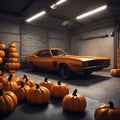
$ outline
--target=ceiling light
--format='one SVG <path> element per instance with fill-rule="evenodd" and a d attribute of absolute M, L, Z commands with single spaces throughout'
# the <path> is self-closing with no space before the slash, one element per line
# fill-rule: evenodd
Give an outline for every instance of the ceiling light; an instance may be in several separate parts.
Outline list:
<path fill-rule="evenodd" d="M 31 17 L 26 20 L 26 22 L 30 22 L 38 18 L 39 17 L 44 15 L 45 13 L 46 15 L 46 11 L 40 11 L 42 12 L 38 13 Z"/>
<path fill-rule="evenodd" d="M 78 19 L 78 20 L 86 17 L 94 14 L 106 9 L 107 7 L 107 5 L 102 6 L 100 7 L 85 13 L 80 15 L 75 18 Z"/>
<path fill-rule="evenodd" d="M 67 1 L 68 0 L 60 0 L 54 4 L 53 4 L 49 7 L 52 9 L 56 9 L 58 5 L 60 5 Z"/>

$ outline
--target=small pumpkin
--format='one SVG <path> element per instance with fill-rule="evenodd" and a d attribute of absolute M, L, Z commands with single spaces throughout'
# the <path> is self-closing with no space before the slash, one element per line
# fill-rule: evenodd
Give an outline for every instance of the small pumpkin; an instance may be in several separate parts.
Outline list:
<path fill-rule="evenodd" d="M 14 58 L 18 58 L 19 56 L 20 55 L 16 52 L 9 52 L 8 55 L 9 57 Z"/>
<path fill-rule="evenodd" d="M 5 50 L 6 46 L 4 43 L 0 42 L 0 50 Z"/>
<path fill-rule="evenodd" d="M 115 68 L 110 70 L 110 74 L 115 77 L 120 77 L 120 69 L 117 69 Z"/>
<path fill-rule="evenodd" d="M 107 105 L 106 103 L 101 105 L 96 108 L 94 112 L 94 116 L 95 120 L 120 120 L 120 106 L 118 105 L 114 105 L 113 102 L 109 102 Z"/>
<path fill-rule="evenodd" d="M 43 86 L 49 89 L 50 92 L 51 90 L 51 88 L 53 84 L 53 82 L 49 81 L 48 78 L 46 78 L 40 82 L 40 86 Z"/>
<path fill-rule="evenodd" d="M 3 85 L 0 81 L 0 90 L 3 86 Z"/>
<path fill-rule="evenodd" d="M 17 82 L 12 79 L 12 74 L 10 74 L 7 81 L 4 83 L 3 84 L 3 88 L 6 92 L 7 91 L 9 90 L 14 92 L 18 87 L 18 86 Z"/>
<path fill-rule="evenodd" d="M 2 71 L 0 71 L 0 81 L 1 83 L 5 83 L 8 79 L 8 75 Z"/>
<path fill-rule="evenodd" d="M 9 44 L 9 48 L 10 47 L 16 48 L 16 43 L 12 42 Z"/>
<path fill-rule="evenodd" d="M 28 85 L 24 85 L 24 82 L 22 82 L 19 86 L 14 92 L 16 95 L 18 99 L 18 101 L 22 102 L 26 100 L 27 96 L 27 93 L 30 88 Z"/>
<path fill-rule="evenodd" d="M 18 63 L 19 62 L 18 58 L 8 58 L 7 61 L 9 63 Z"/>
<path fill-rule="evenodd" d="M 15 47 L 9 47 L 9 52 L 16 52 L 17 50 L 17 48 Z"/>
<path fill-rule="evenodd" d="M 65 95 L 62 101 L 62 105 L 65 110 L 72 112 L 80 112 L 84 111 L 86 107 L 86 102 L 87 104 L 86 99 L 84 96 L 85 95 L 79 94 L 78 95 L 77 90 L 76 88 L 73 92 L 73 94 L 71 94 Z"/>
<path fill-rule="evenodd" d="M 69 94 L 69 89 L 67 85 L 62 83 L 61 85 L 61 81 L 57 81 L 59 82 L 55 84 L 51 87 L 51 95 L 54 97 L 58 98 L 62 98 L 66 95 Z"/>
<path fill-rule="evenodd" d="M 7 63 L 9 62 L 5 63 L 4 68 L 6 70 L 14 70 L 19 69 L 21 65 L 19 64 L 21 63 Z"/>
<path fill-rule="evenodd" d="M 27 100 L 30 104 L 35 105 L 40 105 L 48 103 L 48 102 L 50 98 L 50 91 L 45 87 L 41 86 L 40 87 L 37 83 L 36 86 L 30 88 L 27 94 Z"/>
<path fill-rule="evenodd" d="M 0 57 L 4 58 L 3 57 L 5 56 L 5 52 L 2 50 L 0 50 Z"/>
<path fill-rule="evenodd" d="M 17 96 L 13 93 L 15 92 L 9 91 L 5 91 L 2 89 L 0 89 L 0 115 L 3 114 L 11 112 L 14 110 L 18 103 Z"/>
<path fill-rule="evenodd" d="M 31 87 L 35 86 L 35 82 L 28 77 L 28 76 L 24 74 L 22 79 L 21 80 L 25 83 L 23 84 L 27 85 Z"/>
<path fill-rule="evenodd" d="M 0 56 L 0 65 L 3 61 L 3 60 Z"/>

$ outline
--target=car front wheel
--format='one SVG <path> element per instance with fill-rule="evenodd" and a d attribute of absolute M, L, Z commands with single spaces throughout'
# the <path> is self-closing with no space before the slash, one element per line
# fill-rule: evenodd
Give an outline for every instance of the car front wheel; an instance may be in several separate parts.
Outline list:
<path fill-rule="evenodd" d="M 69 67 L 65 64 L 62 64 L 60 68 L 60 74 L 62 78 L 66 79 L 70 79 L 72 76 L 72 72 Z"/>

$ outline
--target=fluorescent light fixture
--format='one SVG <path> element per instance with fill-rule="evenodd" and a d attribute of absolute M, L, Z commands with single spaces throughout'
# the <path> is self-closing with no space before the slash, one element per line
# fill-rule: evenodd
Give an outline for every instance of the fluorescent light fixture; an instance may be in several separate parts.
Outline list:
<path fill-rule="evenodd" d="M 68 0 L 58 0 L 60 1 L 56 2 L 56 5 L 59 5 L 67 1 Z"/>
<path fill-rule="evenodd" d="M 38 13 L 31 17 L 26 20 L 26 22 L 30 22 L 38 18 L 39 17 L 44 15 L 45 13 L 46 15 L 46 11 L 40 11 L 42 12 Z"/>
<path fill-rule="evenodd" d="M 106 9 L 107 7 L 107 5 L 104 5 L 100 7 L 85 13 L 80 15 L 75 18 L 78 19 L 78 20 L 86 17 L 94 14 Z"/>
<path fill-rule="evenodd" d="M 52 9 L 56 9 L 58 5 L 60 5 L 67 1 L 68 0 L 60 0 L 54 4 L 53 4 L 49 7 Z"/>

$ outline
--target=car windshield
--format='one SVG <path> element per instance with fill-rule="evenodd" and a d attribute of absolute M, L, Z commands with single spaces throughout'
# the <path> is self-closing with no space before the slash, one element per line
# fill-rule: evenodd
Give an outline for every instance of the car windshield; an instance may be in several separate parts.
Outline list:
<path fill-rule="evenodd" d="M 53 56 L 60 56 L 69 55 L 69 53 L 65 52 L 67 51 L 61 50 L 51 50 Z"/>

